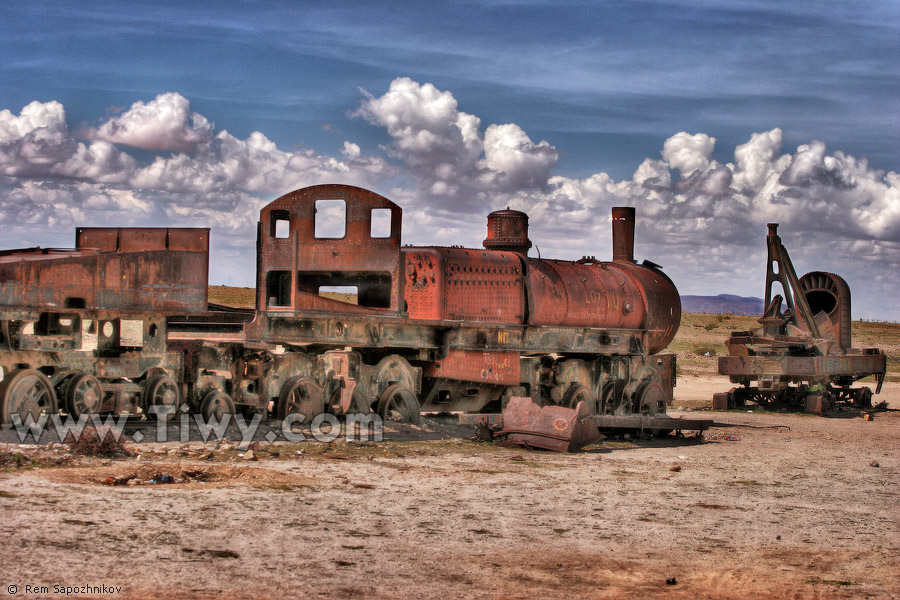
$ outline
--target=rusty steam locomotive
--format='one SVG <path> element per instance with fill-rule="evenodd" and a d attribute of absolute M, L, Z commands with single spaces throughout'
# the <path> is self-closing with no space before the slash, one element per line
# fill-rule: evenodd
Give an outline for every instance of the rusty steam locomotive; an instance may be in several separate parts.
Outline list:
<path fill-rule="evenodd" d="M 676 287 L 656 264 L 633 260 L 634 208 L 613 208 L 613 261 L 603 263 L 591 257 L 572 262 L 529 257 L 528 218 L 522 211 L 502 210 L 490 214 L 484 248 L 401 246 L 401 207 L 371 191 L 345 185 L 321 185 L 290 192 L 262 208 L 258 225 L 256 309 L 239 310 L 208 303 L 209 229 L 190 228 L 77 228 L 74 250 L 32 248 L 0 251 L 0 396 L 3 423 L 59 411 L 74 415 L 115 412 L 161 417 L 183 404 L 212 417 L 240 411 L 278 416 L 301 412 L 306 420 L 324 411 L 340 414 L 375 411 L 387 418 L 417 423 L 421 412 L 478 411 L 501 408 L 511 396 L 528 396 L 541 405 L 573 406 L 582 401 L 597 415 L 664 414 L 675 384 L 675 356 L 660 353 L 676 335 L 682 309 Z"/>

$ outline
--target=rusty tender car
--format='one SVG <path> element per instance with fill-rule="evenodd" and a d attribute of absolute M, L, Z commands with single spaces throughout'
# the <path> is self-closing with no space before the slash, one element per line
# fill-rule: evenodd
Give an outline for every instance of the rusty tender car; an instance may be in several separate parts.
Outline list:
<path fill-rule="evenodd" d="M 677 289 L 657 264 L 633 260 L 634 208 L 613 208 L 613 261 L 564 261 L 529 257 L 528 218 L 522 211 L 502 210 L 490 214 L 484 248 L 401 246 L 401 207 L 374 192 L 346 185 L 321 185 L 290 192 L 262 208 L 258 225 L 256 308 L 241 310 L 208 303 L 209 230 L 192 228 L 77 228 L 75 249 L 20 249 L 0 252 L 0 397 L 3 423 L 61 411 L 70 415 L 118 413 L 167 418 L 182 404 L 211 417 L 240 411 L 281 417 L 298 412 L 307 420 L 325 411 L 337 414 L 375 411 L 389 419 L 418 422 L 421 412 L 476 412 L 502 408 L 512 396 L 528 396 L 539 405 L 586 406 L 594 415 L 617 416 L 664 414 L 675 384 L 675 355 L 659 354 L 675 336 L 682 310 Z"/>

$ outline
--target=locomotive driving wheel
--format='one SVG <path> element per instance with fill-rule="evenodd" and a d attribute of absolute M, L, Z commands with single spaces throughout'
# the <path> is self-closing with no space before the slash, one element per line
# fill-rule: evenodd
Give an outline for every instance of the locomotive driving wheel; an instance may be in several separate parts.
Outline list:
<path fill-rule="evenodd" d="M 17 416 L 24 423 L 29 414 L 36 422 L 42 414 L 52 414 L 57 412 L 57 396 L 48 378 L 39 371 L 32 369 L 22 369 L 9 375 L 0 386 L 0 399 L 2 399 L 2 413 L 3 423 L 11 423 L 13 417 Z"/>
<path fill-rule="evenodd" d="M 324 395 L 319 387 L 313 380 L 300 376 L 295 376 L 286 381 L 282 388 L 277 409 L 277 415 L 279 419 L 284 419 L 290 414 L 298 413 L 304 417 L 300 423 L 306 424 L 311 422 L 314 417 L 324 412 Z"/>
<path fill-rule="evenodd" d="M 575 409 L 578 403 L 582 401 L 586 404 L 591 414 L 598 414 L 598 404 L 596 396 L 586 386 L 579 384 L 574 384 L 567 389 L 563 399 L 563 406 Z"/>
<path fill-rule="evenodd" d="M 638 398 L 638 413 L 644 416 L 652 416 L 656 414 L 665 412 L 665 392 L 661 385 L 655 382 L 653 383 L 647 383 L 642 386 L 637 394 Z"/>
<path fill-rule="evenodd" d="M 611 415 L 615 414 L 618 407 L 616 392 L 616 385 L 614 381 L 607 381 L 602 387 L 600 403 L 600 407 L 604 415 Z"/>
<path fill-rule="evenodd" d="M 150 377 L 144 384 L 142 395 L 144 410 L 153 418 L 157 420 L 169 421 L 175 417 L 179 402 L 180 395 L 177 383 L 170 376 L 159 374 Z M 158 407 L 153 411 L 152 407 Z"/>
<path fill-rule="evenodd" d="M 87 373 L 81 372 L 73 375 L 68 379 L 64 395 L 66 410 L 77 420 L 82 414 L 99 414 L 103 400 L 103 394 L 101 384 L 97 378 Z"/>
<path fill-rule="evenodd" d="M 639 414 L 643 416 L 654 416 L 661 413 L 664 416 L 666 404 L 666 395 L 662 386 L 658 383 L 653 382 L 649 382 L 642 385 L 637 395 L 638 400 Z M 653 428 L 646 430 L 653 435 L 667 435 L 671 430 L 666 429 Z"/>
<path fill-rule="evenodd" d="M 329 404 L 330 408 L 329 412 L 333 414 L 370 414 L 372 411 L 366 395 L 362 391 L 357 388 L 353 391 L 349 408 L 346 412 L 341 413 L 341 389 L 339 388 L 333 392 Z"/>
<path fill-rule="evenodd" d="M 207 421 L 214 419 L 220 423 L 226 414 L 231 415 L 235 414 L 235 406 L 231 397 L 226 393 L 217 390 L 213 390 L 206 394 L 200 406 L 200 412 Z"/>
<path fill-rule="evenodd" d="M 390 386 L 382 393 L 378 403 L 377 412 L 385 421 L 389 420 L 417 425 L 421 424 L 420 405 L 413 392 L 407 387 L 401 384 L 395 384 Z"/>

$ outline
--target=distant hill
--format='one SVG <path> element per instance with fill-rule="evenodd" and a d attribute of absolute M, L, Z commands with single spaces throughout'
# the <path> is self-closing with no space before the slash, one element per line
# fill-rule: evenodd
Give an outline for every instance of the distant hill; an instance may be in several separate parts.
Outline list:
<path fill-rule="evenodd" d="M 682 295 L 682 311 L 688 313 L 729 314 L 756 316 L 761 315 L 764 309 L 764 299 L 752 297 L 743 297 L 726 294 L 721 294 L 717 296 L 704 296 Z"/>

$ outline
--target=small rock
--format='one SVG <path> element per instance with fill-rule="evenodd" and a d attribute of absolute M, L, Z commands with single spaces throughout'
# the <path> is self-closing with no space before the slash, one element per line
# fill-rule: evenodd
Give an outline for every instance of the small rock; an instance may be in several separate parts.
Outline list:
<path fill-rule="evenodd" d="M 679 464 L 674 464 L 669 467 L 669 471 L 674 472 L 679 472 L 683 469 L 682 468 Z"/>
<path fill-rule="evenodd" d="M 880 466 L 878 462 L 875 460 L 873 460 L 869 463 L 871 467 L 878 467 Z"/>
<path fill-rule="evenodd" d="M 776 540 L 781 540 L 782 538 L 782 536 L 781 535 L 777 535 L 776 538 Z"/>
<path fill-rule="evenodd" d="M 243 459 L 249 461 L 254 461 L 258 460 L 254 451 L 254 450 L 251 449 L 244 453 Z"/>
<path fill-rule="evenodd" d="M 873 421 L 874 419 L 873 415 L 867 413 L 867 414 L 864 415 L 864 420 L 869 421 Z"/>
<path fill-rule="evenodd" d="M 676 577 L 673 576 L 666 579 L 666 584 L 669 585 L 675 585 L 677 584 L 677 580 Z"/>

